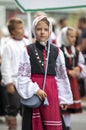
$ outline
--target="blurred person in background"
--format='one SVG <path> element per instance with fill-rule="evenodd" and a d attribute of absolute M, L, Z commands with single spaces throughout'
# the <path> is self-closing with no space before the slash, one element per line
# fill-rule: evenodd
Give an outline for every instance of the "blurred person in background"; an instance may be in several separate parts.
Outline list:
<path fill-rule="evenodd" d="M 79 18 L 76 26 L 77 26 L 76 30 L 77 28 L 77 39 L 75 45 L 78 50 L 80 50 L 80 43 L 81 45 L 80 40 L 81 36 L 84 30 L 86 30 L 86 17 L 84 16 L 83 16 Z"/>
<path fill-rule="evenodd" d="M 86 28 L 82 33 L 80 39 L 80 50 L 82 53 L 84 57 L 85 61 L 85 66 L 86 64 Z M 79 81 L 80 92 L 82 99 L 86 101 L 86 79 L 82 78 L 80 78 Z"/>
<path fill-rule="evenodd" d="M 78 29 L 79 29 L 83 32 L 86 28 L 86 17 L 84 16 L 82 17 L 80 17 L 78 21 Z"/>
<path fill-rule="evenodd" d="M 68 21 L 67 18 L 63 17 L 59 20 L 58 24 L 59 28 L 58 26 L 58 30 L 56 34 L 57 36 L 56 35 L 57 39 L 56 37 L 56 43 L 57 47 L 61 47 L 60 38 L 61 35 L 60 34 L 62 29 L 68 25 Z"/>
<path fill-rule="evenodd" d="M 20 58 L 20 54 L 22 50 L 25 46 L 29 44 L 29 42 L 24 36 L 24 23 L 22 19 L 14 17 L 14 18 L 9 19 L 7 25 L 10 35 L 9 39 L 7 41 L 7 46 L 6 44 L 3 50 L 2 59 L 1 69 L 2 79 L 2 83 L 5 85 L 7 94 L 8 104 L 6 107 L 6 111 L 7 119 L 8 130 L 16 130 L 17 128 L 17 122 L 16 117 L 19 111 L 21 106 L 20 102 L 20 98 L 17 92 L 15 87 L 17 78 L 19 62 Z"/>
<path fill-rule="evenodd" d="M 85 50 L 86 46 L 85 48 L 86 45 L 85 40 L 86 26 L 86 17 L 85 16 L 81 16 L 78 20 L 77 25 L 77 36 L 75 46 L 77 50 L 82 51 L 83 55 L 86 61 L 85 54 L 86 54 Z M 86 89 L 85 90 L 86 86 L 85 88 L 86 84 L 85 86 L 86 82 L 85 84 L 85 79 L 81 78 L 79 79 L 78 79 L 80 94 L 82 99 L 85 99 Z M 85 61 L 85 63 L 86 63 L 86 62 Z"/>
<path fill-rule="evenodd" d="M 48 17 L 48 20 L 51 22 L 52 26 L 52 31 L 50 36 L 50 40 L 52 44 L 56 45 L 56 31 L 55 33 L 56 26 L 56 22 L 55 18 L 52 17 Z"/>
<path fill-rule="evenodd" d="M 7 101 L 7 97 L 6 90 L 5 86 L 1 83 L 2 78 L 1 71 L 2 57 L 3 50 L 5 43 L 4 45 L 3 39 L 5 38 L 5 34 L 2 30 L 1 28 L 0 30 L 0 114 L 1 118 L 3 115 L 5 118 L 6 114 L 5 109 L 6 109 Z"/>
<path fill-rule="evenodd" d="M 82 53 L 84 57 L 85 61 L 86 64 L 86 31 L 85 29 L 82 33 L 81 37 L 79 38 L 81 39 L 80 42 L 81 43 L 80 46 L 80 50 Z"/>
<path fill-rule="evenodd" d="M 67 130 L 70 130 L 71 114 L 80 113 L 82 112 L 81 99 L 79 89 L 78 83 L 78 79 L 81 74 L 85 73 L 85 78 L 86 76 L 86 66 L 83 64 L 85 63 L 84 58 L 81 52 L 79 51 L 75 48 L 76 34 L 76 30 L 73 28 L 68 26 L 68 27 L 63 28 L 61 31 L 61 43 L 62 47 L 61 48 L 63 52 L 64 53 L 66 66 L 67 72 L 69 79 L 70 83 L 73 96 L 73 103 L 71 106 L 70 104 L 66 111 L 63 111 L 64 116 L 64 120 L 67 127 Z"/>

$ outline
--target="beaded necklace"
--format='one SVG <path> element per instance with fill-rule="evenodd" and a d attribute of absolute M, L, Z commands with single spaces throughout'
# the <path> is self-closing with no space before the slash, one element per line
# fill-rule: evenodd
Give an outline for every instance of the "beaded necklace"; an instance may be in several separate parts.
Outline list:
<path fill-rule="evenodd" d="M 42 66 L 44 66 L 44 62 L 40 59 L 37 49 L 35 47 L 35 54 L 38 61 Z"/>
<path fill-rule="evenodd" d="M 66 47 L 64 47 L 64 51 L 65 55 L 69 58 L 73 58 L 75 54 L 75 50 L 74 46 L 70 46 L 72 47 L 70 48 L 72 53 L 70 54 L 68 53 L 70 52 L 68 52 Z"/>
<path fill-rule="evenodd" d="M 42 66 L 46 66 L 47 56 L 46 55 L 47 47 L 46 45 L 44 51 L 46 52 L 42 52 L 43 54 L 44 59 L 43 60 L 45 61 L 42 61 L 36 48 L 35 46 L 35 54 L 38 61 L 41 65 Z"/>

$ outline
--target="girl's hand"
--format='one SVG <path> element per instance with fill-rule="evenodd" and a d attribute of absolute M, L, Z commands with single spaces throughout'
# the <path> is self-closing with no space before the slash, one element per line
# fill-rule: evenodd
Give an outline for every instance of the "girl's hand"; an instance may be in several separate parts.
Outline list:
<path fill-rule="evenodd" d="M 74 68 L 74 72 L 75 71 L 77 76 L 79 76 L 80 72 L 80 66 L 79 68 L 78 66 Z"/>
<path fill-rule="evenodd" d="M 11 83 L 7 85 L 6 84 L 6 89 L 8 93 L 12 94 L 15 93 L 15 86 Z"/>
<path fill-rule="evenodd" d="M 62 110 L 66 110 L 68 106 L 67 104 L 61 104 L 60 106 Z"/>
<path fill-rule="evenodd" d="M 43 101 L 47 95 L 43 90 L 39 89 L 36 94 L 38 97 L 39 95 L 39 98 Z"/>
<path fill-rule="evenodd" d="M 69 70 L 68 73 L 70 76 L 74 78 L 79 76 L 79 72 L 80 73 L 78 69 L 76 68 L 72 69 L 74 70 Z"/>

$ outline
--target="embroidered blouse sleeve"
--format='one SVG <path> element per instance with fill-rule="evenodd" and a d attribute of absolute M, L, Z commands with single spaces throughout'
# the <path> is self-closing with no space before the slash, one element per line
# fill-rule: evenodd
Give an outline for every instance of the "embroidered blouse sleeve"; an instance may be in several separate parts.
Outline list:
<path fill-rule="evenodd" d="M 79 77 L 80 78 L 86 78 L 86 66 L 84 58 L 82 53 L 80 52 L 79 51 L 79 56 L 78 65 L 81 69 L 81 71 Z"/>
<path fill-rule="evenodd" d="M 59 52 L 56 62 L 56 78 L 55 76 L 58 91 L 58 95 L 60 103 L 61 104 L 72 104 L 73 102 L 72 94 L 69 81 L 66 70 L 64 56 L 62 51 L 60 49 Z"/>
<path fill-rule="evenodd" d="M 35 82 L 33 83 L 30 77 L 31 77 L 31 71 L 30 58 L 28 54 L 27 55 L 26 47 L 21 54 L 20 58 L 20 62 L 19 66 L 18 75 L 17 81 L 16 88 L 20 96 L 26 99 L 32 97 L 33 95 L 34 94 L 38 91 L 39 87 L 37 83 Z"/>

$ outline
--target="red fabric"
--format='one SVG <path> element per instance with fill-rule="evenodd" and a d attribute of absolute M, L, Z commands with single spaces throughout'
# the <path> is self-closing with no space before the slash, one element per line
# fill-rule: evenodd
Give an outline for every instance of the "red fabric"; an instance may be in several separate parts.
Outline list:
<path fill-rule="evenodd" d="M 43 54 L 44 60 L 44 70 L 46 67 L 46 52 L 47 51 L 43 50 Z"/>
<path fill-rule="evenodd" d="M 60 115 L 59 105 L 58 96 L 58 92 L 55 80 L 53 76 L 47 76 L 46 83 L 45 92 L 47 93 L 47 97 L 49 102 L 49 106 L 43 106 L 43 103 L 39 108 L 33 109 L 32 127 L 32 130 L 62 130 L 62 123 Z M 42 75 L 32 75 L 32 81 L 35 82 L 35 81 L 39 84 L 40 88 L 42 88 L 44 76 Z"/>
<path fill-rule="evenodd" d="M 69 74 L 69 69 L 66 68 L 67 74 Z"/>
<path fill-rule="evenodd" d="M 70 54 L 72 54 L 71 48 L 68 48 L 69 55 Z M 72 63 L 72 58 L 69 58 L 69 62 L 71 66 Z"/>
<path fill-rule="evenodd" d="M 78 84 L 77 78 L 75 78 L 69 77 L 70 82 L 71 86 L 72 93 L 73 95 L 73 99 L 74 103 L 68 107 L 71 108 L 72 108 L 76 110 L 76 112 L 77 114 L 77 110 L 81 109 L 82 108 L 81 105 L 80 98 L 80 94 Z"/>
<path fill-rule="evenodd" d="M 52 42 L 54 44 L 56 44 L 56 39 L 53 39 Z"/>

